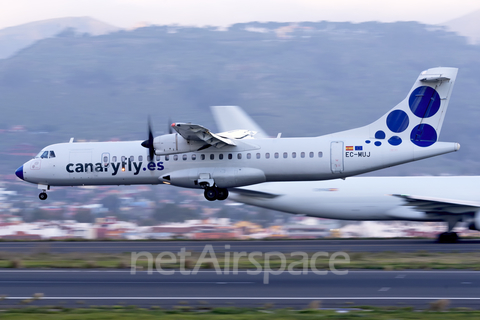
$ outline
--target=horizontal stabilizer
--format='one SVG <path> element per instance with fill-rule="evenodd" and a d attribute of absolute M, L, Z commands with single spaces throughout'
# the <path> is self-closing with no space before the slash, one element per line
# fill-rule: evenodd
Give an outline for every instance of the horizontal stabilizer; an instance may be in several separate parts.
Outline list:
<path fill-rule="evenodd" d="M 480 203 L 472 201 L 458 200 L 442 198 L 408 195 L 396 194 L 392 194 L 393 196 L 401 198 L 406 202 L 405 205 L 415 207 L 417 210 L 428 213 L 442 213 L 457 214 L 461 214 L 469 212 L 474 212 L 480 209 Z"/>
<path fill-rule="evenodd" d="M 437 75 L 429 75 L 424 77 L 419 80 L 422 82 L 432 82 L 445 81 L 449 81 L 450 79 L 450 78 L 443 76 L 439 74 Z"/>

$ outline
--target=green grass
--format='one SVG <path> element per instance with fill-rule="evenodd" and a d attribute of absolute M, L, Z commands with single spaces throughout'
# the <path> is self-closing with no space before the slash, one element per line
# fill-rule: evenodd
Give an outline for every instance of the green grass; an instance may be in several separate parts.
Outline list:
<path fill-rule="evenodd" d="M 164 310 L 157 308 L 145 309 L 114 306 L 113 307 L 73 309 L 49 307 L 45 308 L 36 308 L 32 307 L 19 309 L 12 309 L 1 311 L 0 319 L 39 319 L 67 320 L 80 319 L 85 320 L 92 319 L 133 319 L 137 320 L 162 319 L 212 319 L 217 320 L 230 319 L 234 320 L 247 319 L 350 319 L 414 319 L 480 319 L 480 311 L 466 310 L 452 310 L 440 312 L 428 311 L 414 311 L 410 308 L 371 308 L 350 310 L 346 313 L 340 313 L 334 310 L 323 310 L 309 309 L 299 310 L 277 309 L 254 309 L 227 307 L 223 308 L 215 308 L 211 310 L 199 312 L 198 310 L 190 311 L 183 311 L 178 309 Z"/>
<path fill-rule="evenodd" d="M 386 251 L 376 253 L 360 252 L 348 253 L 351 261 L 347 263 L 340 257 L 335 263 L 336 269 L 369 269 L 392 270 L 421 269 L 457 269 L 480 270 L 480 251 L 464 253 L 457 252 L 447 253 L 433 253 L 422 251 L 407 253 Z M 44 252 L 21 253 L 0 252 L 0 268 L 130 268 L 131 258 L 131 253 L 112 254 L 92 253 L 67 253 L 63 254 Z M 238 260 L 238 269 L 256 269 L 255 265 L 245 256 Z M 316 261 L 316 269 L 329 269 L 329 257 L 319 257 Z M 201 252 L 192 252 L 192 256 L 188 258 L 187 268 L 193 268 L 197 263 Z M 279 257 L 272 256 L 269 264 L 272 269 L 280 268 L 281 264 Z M 148 261 L 144 256 L 136 261 L 136 266 L 145 270 L 148 266 Z M 225 270 L 225 258 L 223 253 L 216 253 L 220 269 Z M 287 255 L 286 267 L 292 263 L 300 261 L 300 257 Z M 162 268 L 179 268 L 180 264 L 176 263 L 162 263 Z M 255 256 L 256 261 L 264 267 L 264 256 Z M 202 269 L 210 269 L 215 266 L 211 263 L 202 263 Z M 229 269 L 232 270 L 234 260 L 230 256 Z M 158 253 L 152 253 L 154 259 Z M 311 262 L 307 261 L 308 266 L 311 267 Z M 309 252 L 309 259 L 313 255 Z M 297 268 L 302 266 L 297 263 Z"/>

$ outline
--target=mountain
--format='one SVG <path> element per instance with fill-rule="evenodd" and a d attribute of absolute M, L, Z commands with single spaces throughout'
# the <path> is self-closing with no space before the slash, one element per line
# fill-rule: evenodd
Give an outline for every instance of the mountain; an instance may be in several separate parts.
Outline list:
<path fill-rule="evenodd" d="M 52 19 L 33 22 L 17 26 L 5 28 L 0 30 L 0 59 L 8 58 L 20 50 L 30 45 L 39 40 L 54 36 L 68 28 L 75 29 L 76 34 L 83 34 L 87 33 L 94 36 L 101 35 L 120 30 L 120 28 L 107 24 L 89 17 L 67 17 L 65 18 Z"/>
<path fill-rule="evenodd" d="M 471 13 L 452 20 L 446 22 L 441 24 L 442 25 L 448 28 L 448 30 L 458 33 L 460 35 L 468 38 L 469 43 L 474 44 L 480 44 L 480 9 Z"/>

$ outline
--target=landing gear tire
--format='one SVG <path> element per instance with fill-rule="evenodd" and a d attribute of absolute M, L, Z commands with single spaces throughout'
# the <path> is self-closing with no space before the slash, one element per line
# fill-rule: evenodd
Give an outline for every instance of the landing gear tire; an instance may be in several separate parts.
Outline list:
<path fill-rule="evenodd" d="M 205 198 L 209 201 L 213 201 L 217 200 L 218 193 L 216 188 L 209 187 L 205 189 L 204 194 Z"/>
<path fill-rule="evenodd" d="M 438 237 L 438 242 L 441 243 L 454 243 L 458 242 L 459 238 L 456 232 L 443 232 L 445 233 L 441 233 Z"/>
<path fill-rule="evenodd" d="M 47 193 L 43 192 L 39 194 L 39 199 L 42 200 L 46 200 L 48 196 L 47 197 Z"/>
<path fill-rule="evenodd" d="M 217 200 L 224 200 L 228 198 L 229 193 L 227 189 L 225 188 L 218 188 L 217 191 Z"/>

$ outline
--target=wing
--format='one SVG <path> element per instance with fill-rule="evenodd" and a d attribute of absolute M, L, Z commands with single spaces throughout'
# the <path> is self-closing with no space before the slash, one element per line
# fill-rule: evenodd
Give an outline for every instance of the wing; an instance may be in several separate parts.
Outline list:
<path fill-rule="evenodd" d="M 476 212 L 480 207 L 480 203 L 472 201 L 460 200 L 449 199 L 443 198 L 429 197 L 397 194 L 393 194 L 392 196 L 398 197 L 404 200 L 406 206 L 412 206 L 421 211 L 428 213 L 460 214 L 472 212 Z"/>
<path fill-rule="evenodd" d="M 221 148 L 227 145 L 234 146 L 236 145 L 231 139 L 225 138 L 211 132 L 206 128 L 202 126 L 194 124 L 184 123 L 173 123 L 172 128 L 180 134 L 184 139 L 192 141 L 202 141 L 217 148 Z"/>
<path fill-rule="evenodd" d="M 265 192 L 241 188 L 232 188 L 228 190 L 230 191 L 230 192 L 245 196 L 251 197 L 262 198 L 269 198 L 269 199 L 277 197 L 281 195 Z"/>

